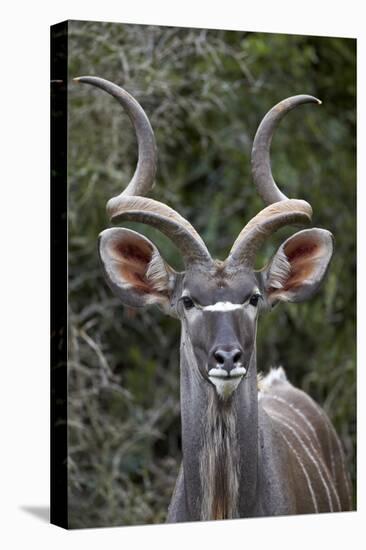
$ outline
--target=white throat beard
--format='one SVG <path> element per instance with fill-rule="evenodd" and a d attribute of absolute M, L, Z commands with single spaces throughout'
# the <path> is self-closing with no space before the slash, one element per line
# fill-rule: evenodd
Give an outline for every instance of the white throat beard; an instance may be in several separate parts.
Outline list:
<path fill-rule="evenodd" d="M 201 511 L 201 520 L 208 520 L 229 519 L 238 517 L 239 483 L 239 470 L 240 460 L 237 435 L 237 426 L 235 410 L 227 404 L 217 399 L 214 391 L 210 391 L 208 402 L 204 433 L 203 434 L 203 443 L 200 453 L 200 472 L 202 496 Z"/>
<path fill-rule="evenodd" d="M 226 378 L 219 377 L 209 376 L 209 380 L 215 387 L 217 393 L 220 398 L 226 400 L 236 389 L 240 383 L 244 375 L 237 377 L 224 377 Z"/>

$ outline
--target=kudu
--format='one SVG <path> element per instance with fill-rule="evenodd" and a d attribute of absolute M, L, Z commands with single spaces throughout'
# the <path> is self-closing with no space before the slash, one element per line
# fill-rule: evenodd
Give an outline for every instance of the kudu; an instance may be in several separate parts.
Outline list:
<path fill-rule="evenodd" d="M 252 151 L 252 173 L 257 190 L 267 206 L 248 222 L 234 243 L 225 261 L 212 259 L 205 243 L 189 222 L 168 206 L 145 196 L 152 187 L 155 175 L 157 154 L 153 131 L 145 113 L 137 101 L 119 86 L 100 78 L 87 76 L 76 79 L 102 89 L 114 97 L 129 115 L 137 135 L 139 153 L 137 167 L 131 181 L 121 194 L 109 200 L 107 210 L 113 221 L 129 220 L 151 225 L 165 234 L 181 251 L 186 271 L 178 273 L 167 264 L 154 244 L 140 233 L 124 228 L 110 228 L 102 232 L 99 239 L 99 253 L 107 283 L 125 305 L 136 309 L 156 303 L 166 313 L 179 319 L 182 326 L 180 357 L 182 463 L 169 509 L 167 521 L 172 522 L 350 510 L 352 506 L 350 483 L 340 442 L 326 414 L 308 395 L 290 384 L 282 368 L 274 369 L 263 379 L 257 377 L 256 354 L 256 330 L 258 314 L 280 301 L 299 302 L 308 299 L 315 293 L 324 277 L 333 252 L 333 237 L 327 230 L 315 228 L 299 231 L 283 243 L 267 266 L 258 272 L 253 268 L 258 249 L 275 231 L 289 224 L 301 224 L 311 221 L 312 209 L 308 202 L 288 198 L 279 190 L 272 176 L 269 151 L 274 130 L 284 115 L 299 104 L 321 102 L 310 95 L 299 95 L 283 100 L 269 111 L 258 128 Z"/>

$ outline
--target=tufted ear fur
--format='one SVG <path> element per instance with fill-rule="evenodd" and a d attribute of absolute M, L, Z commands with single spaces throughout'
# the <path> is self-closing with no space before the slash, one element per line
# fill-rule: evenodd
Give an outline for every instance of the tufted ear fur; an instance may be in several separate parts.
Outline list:
<path fill-rule="evenodd" d="M 325 275 L 333 253 L 333 236 L 329 231 L 316 228 L 301 231 L 286 240 L 280 247 L 270 263 L 263 273 L 263 279 L 268 301 L 271 305 L 279 301 L 299 302 L 310 298 L 318 289 Z"/>
<path fill-rule="evenodd" d="M 163 259 L 155 245 L 150 240 L 136 232 L 125 228 L 111 228 L 102 232 L 99 237 L 99 254 L 107 282 L 113 291 L 125 305 L 138 308 L 151 304 L 158 304 L 166 310 L 170 308 L 170 297 L 175 283 L 176 273 Z"/>

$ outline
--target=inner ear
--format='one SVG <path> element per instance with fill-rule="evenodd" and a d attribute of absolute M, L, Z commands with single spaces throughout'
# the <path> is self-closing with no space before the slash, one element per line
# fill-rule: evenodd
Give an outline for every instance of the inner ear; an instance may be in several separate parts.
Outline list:
<path fill-rule="evenodd" d="M 310 297 L 315 293 L 324 277 L 333 252 L 333 239 L 331 233 L 325 230 L 315 228 L 298 232 L 282 244 L 266 271 L 266 288 L 269 302 L 273 303 L 278 300 L 287 301 L 302 301 Z"/>
<path fill-rule="evenodd" d="M 315 235 L 300 235 L 296 238 L 292 239 L 287 243 L 284 244 L 283 251 L 291 267 L 290 277 L 285 281 L 284 290 L 295 289 L 299 287 L 312 277 L 318 260 L 322 255 L 322 248 L 324 246 Z"/>
<path fill-rule="evenodd" d="M 99 243 L 99 253 L 108 284 L 126 305 L 134 307 L 142 307 L 147 304 L 158 303 L 162 305 L 167 305 L 175 280 L 175 272 L 163 259 L 157 248 L 150 240 L 136 232 L 123 228 L 113 228 L 101 232 Z"/>
<path fill-rule="evenodd" d="M 129 234 L 123 233 L 118 239 L 112 240 L 109 244 L 109 252 L 111 257 L 116 263 L 116 267 L 121 279 L 126 284 L 130 284 L 136 292 L 144 293 L 159 292 L 148 278 L 147 273 L 154 255 L 154 250 L 150 243 L 141 239 L 137 234 Z M 164 293 L 168 289 L 161 289 Z"/>

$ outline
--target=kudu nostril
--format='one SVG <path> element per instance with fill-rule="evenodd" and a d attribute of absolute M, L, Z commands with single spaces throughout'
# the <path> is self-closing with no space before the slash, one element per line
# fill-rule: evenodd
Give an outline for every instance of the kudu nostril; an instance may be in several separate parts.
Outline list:
<path fill-rule="evenodd" d="M 214 357 L 219 365 L 224 365 L 225 362 L 225 358 L 220 351 L 216 351 L 215 353 L 214 351 Z"/>
<path fill-rule="evenodd" d="M 240 362 L 242 355 L 241 351 L 239 349 L 235 354 L 233 358 L 234 365 Z"/>
<path fill-rule="evenodd" d="M 224 369 L 229 373 L 233 368 L 237 367 L 242 357 L 242 352 L 239 348 L 228 349 L 230 350 L 219 349 L 215 350 L 213 354 L 217 367 Z"/>

